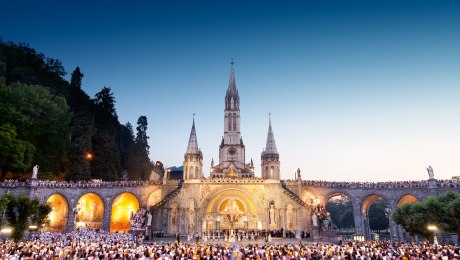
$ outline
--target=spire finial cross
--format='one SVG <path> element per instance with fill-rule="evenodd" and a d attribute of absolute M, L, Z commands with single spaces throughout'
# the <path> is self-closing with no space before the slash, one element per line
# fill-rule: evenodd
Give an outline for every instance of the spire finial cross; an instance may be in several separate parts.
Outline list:
<path fill-rule="evenodd" d="M 230 63 L 233 67 L 234 61 L 234 59 L 233 58 L 229 59 L 232 61 Z"/>
<path fill-rule="evenodd" d="M 193 120 L 196 114 L 195 113 L 191 114 L 193 115 Z"/>

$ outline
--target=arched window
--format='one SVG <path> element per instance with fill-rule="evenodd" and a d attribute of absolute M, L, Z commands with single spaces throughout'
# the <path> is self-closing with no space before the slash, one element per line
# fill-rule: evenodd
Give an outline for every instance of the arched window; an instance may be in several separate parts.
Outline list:
<path fill-rule="evenodd" d="M 189 179 L 193 178 L 193 166 L 190 166 L 189 168 L 188 177 Z"/>
<path fill-rule="evenodd" d="M 199 173 L 198 166 L 196 166 L 195 169 L 195 178 L 199 178 Z"/>
<path fill-rule="evenodd" d="M 233 119 L 233 131 L 236 131 L 236 123 L 237 119 L 236 114 L 234 114 Z"/>
<path fill-rule="evenodd" d="M 230 114 L 227 119 L 228 121 L 228 131 L 231 131 L 231 127 L 232 123 L 231 124 L 232 120 L 232 114 Z"/>

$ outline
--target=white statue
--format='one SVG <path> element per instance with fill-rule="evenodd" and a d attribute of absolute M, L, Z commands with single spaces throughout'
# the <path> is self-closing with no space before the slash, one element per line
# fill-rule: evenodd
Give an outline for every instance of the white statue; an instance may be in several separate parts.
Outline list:
<path fill-rule="evenodd" d="M 273 203 L 272 205 L 270 205 L 269 213 L 270 219 L 270 224 L 276 224 L 275 217 L 275 211 Z"/>
<path fill-rule="evenodd" d="M 149 211 L 147 214 L 147 226 L 151 226 L 152 222 L 152 215 Z"/>
<path fill-rule="evenodd" d="M 431 165 L 429 165 L 428 168 L 426 168 L 428 172 L 429 178 L 430 179 L 434 179 L 434 175 L 433 168 L 432 169 Z"/>
<path fill-rule="evenodd" d="M 316 214 L 314 213 L 312 216 L 312 222 L 314 227 L 317 227 L 318 225 L 318 218 Z"/>
<path fill-rule="evenodd" d="M 32 179 L 37 179 L 37 178 L 39 167 L 40 166 L 36 165 L 33 167 L 33 170 Z"/>

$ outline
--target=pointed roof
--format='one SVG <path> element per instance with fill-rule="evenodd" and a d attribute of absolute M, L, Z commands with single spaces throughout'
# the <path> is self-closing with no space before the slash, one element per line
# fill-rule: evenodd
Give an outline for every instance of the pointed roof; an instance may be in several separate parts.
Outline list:
<path fill-rule="evenodd" d="M 234 64 L 233 59 L 231 62 L 231 68 L 230 73 L 229 84 L 227 92 L 233 94 L 237 94 L 236 84 L 235 80 L 233 64 Z"/>
<path fill-rule="evenodd" d="M 271 118 L 269 118 L 269 126 L 267 138 L 266 147 L 264 153 L 273 154 L 278 154 L 275 141 L 273 132 L 271 124 Z"/>
<path fill-rule="evenodd" d="M 191 131 L 190 136 L 186 153 L 189 154 L 198 154 L 199 152 L 198 146 L 196 133 L 195 126 L 194 117 Z"/>

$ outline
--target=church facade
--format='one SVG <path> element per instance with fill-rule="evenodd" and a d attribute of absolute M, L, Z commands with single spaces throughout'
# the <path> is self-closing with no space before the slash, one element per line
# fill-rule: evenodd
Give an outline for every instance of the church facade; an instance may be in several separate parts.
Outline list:
<path fill-rule="evenodd" d="M 189 141 L 184 157 L 184 167 L 183 182 L 179 192 L 173 196 L 165 203 L 154 208 L 158 214 L 154 214 L 153 229 L 159 230 L 164 229 L 167 234 L 194 234 L 198 232 L 211 232 L 229 230 L 282 230 L 294 232 L 309 229 L 310 208 L 303 203 L 298 202 L 286 194 L 280 180 L 280 163 L 271 122 L 269 121 L 266 146 L 261 155 L 262 178 L 255 178 L 253 161 L 246 162 L 245 146 L 240 132 L 240 98 L 236 84 L 233 63 L 231 65 L 229 82 L 224 101 L 224 130 L 222 139 L 219 149 L 219 162 L 211 162 L 209 178 L 203 178 L 203 154 L 199 148 L 195 126 L 195 121 L 193 120 Z M 290 187 L 295 190 L 300 189 L 300 181 L 298 187 Z"/>
<path fill-rule="evenodd" d="M 182 181 L 167 175 L 160 179 L 141 182 L 134 181 L 120 182 L 70 182 L 40 181 L 34 178 L 27 182 L 5 181 L 0 183 L 0 194 L 25 195 L 51 205 L 52 209 L 46 230 L 58 232 L 70 232 L 82 226 L 107 230 L 114 232 L 126 232 L 135 230 L 159 232 L 172 235 L 205 234 L 235 230 L 274 230 L 290 232 L 299 238 L 302 231 L 310 230 L 312 239 L 322 238 L 325 234 L 321 228 L 325 221 L 323 207 L 332 198 L 339 195 L 349 198 L 352 203 L 355 232 L 369 239 L 373 238 L 369 223 L 369 207 L 375 200 L 382 199 L 387 202 L 387 211 L 390 215 L 396 208 L 406 203 L 418 201 L 450 191 L 460 192 L 460 183 L 457 179 L 447 180 L 436 180 L 431 166 L 427 168 L 429 179 L 421 181 L 389 182 L 382 183 L 336 182 L 302 180 L 299 169 L 296 180 L 280 180 L 280 155 L 277 150 L 271 121 L 269 119 L 266 145 L 261 154 L 261 178 L 255 178 L 253 161 L 246 162 L 245 146 L 240 131 L 240 101 L 232 63 L 229 82 L 224 101 L 224 132 L 219 149 L 219 162 L 212 162 L 208 179 L 203 176 L 203 154 L 199 148 L 194 119 L 188 144 L 184 156 Z M 413 239 L 390 219 L 389 223 L 392 240 L 408 240 Z M 134 212 L 149 212 L 147 222 L 132 223 Z"/>

